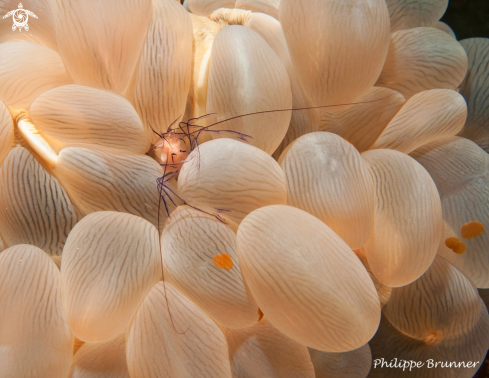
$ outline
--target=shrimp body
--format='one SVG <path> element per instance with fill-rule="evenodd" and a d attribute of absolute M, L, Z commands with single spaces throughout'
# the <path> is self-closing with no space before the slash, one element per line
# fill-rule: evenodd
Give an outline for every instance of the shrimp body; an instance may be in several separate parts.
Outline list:
<path fill-rule="evenodd" d="M 157 141 L 153 147 L 156 157 L 160 160 L 160 164 L 166 167 L 167 171 L 178 171 L 189 154 L 189 149 L 184 139 L 173 131 L 169 131 L 161 136 Z"/>

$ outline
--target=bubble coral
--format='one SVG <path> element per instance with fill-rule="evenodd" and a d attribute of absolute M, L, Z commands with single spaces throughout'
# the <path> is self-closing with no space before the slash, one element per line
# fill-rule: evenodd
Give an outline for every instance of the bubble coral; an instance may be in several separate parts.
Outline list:
<path fill-rule="evenodd" d="M 124 334 L 108 342 L 91 344 L 87 343 L 83 344 L 78 350 L 73 358 L 68 377 L 71 378 L 88 378 L 94 373 L 109 377 L 130 378 L 127 366 L 126 357 L 126 338 Z"/>
<path fill-rule="evenodd" d="M 3 310 L 0 315 L 0 338 L 2 346 L 0 350 L 0 358 L 2 362 L 0 369 L 1 376 L 8 377 L 34 376 L 43 377 L 65 377 L 71 361 L 73 340 L 68 327 L 66 314 L 63 309 L 62 296 L 61 292 L 62 288 L 60 274 L 54 263 L 43 251 L 36 247 L 28 245 L 19 244 L 3 251 L 0 255 L 0 302 Z"/>
<path fill-rule="evenodd" d="M 267 319 L 263 319 L 251 327 L 239 330 L 226 330 L 226 338 L 228 345 L 233 377 L 262 377 L 267 376 L 306 378 L 315 378 L 315 373 L 314 368 L 305 346 L 288 337 L 273 327 Z"/>
<path fill-rule="evenodd" d="M 242 277 L 237 252 L 235 231 L 227 225 L 220 222 L 212 216 L 186 206 L 173 212 L 170 220 L 162 233 L 161 242 L 162 255 L 165 262 L 165 278 L 184 294 L 195 302 L 204 311 L 220 325 L 227 328 L 244 328 L 255 324 L 258 318 L 258 308 Z M 226 271 L 219 269 L 224 267 Z M 228 257 L 223 260 L 222 256 Z"/>
<path fill-rule="evenodd" d="M 426 361 L 431 358 L 436 361 L 455 362 L 482 361 L 487 351 L 489 343 L 489 317 L 486 309 L 472 282 L 451 264 L 441 257 L 437 257 L 428 271 L 417 281 L 404 287 L 394 289 L 385 309 L 379 331 L 370 343 L 373 358 L 384 358 L 388 361 L 395 357 L 405 360 Z M 443 369 L 419 369 L 416 376 L 425 377 L 471 377 L 480 366 L 462 369 L 453 366 Z M 394 376 L 405 376 L 410 372 L 396 369 L 388 375 L 381 369 L 373 369 L 372 377 Z"/>
<path fill-rule="evenodd" d="M 370 348 L 368 344 L 352 351 L 341 353 L 329 353 L 309 348 L 309 352 L 316 374 L 316 378 L 338 378 L 342 377 L 353 378 L 360 378 L 365 377 L 369 374 L 372 362 L 372 356 Z"/>
<path fill-rule="evenodd" d="M 15 377 L 286 377 L 396 377 L 410 373 L 372 366 L 372 358 L 480 362 L 489 348 L 487 298 L 489 284 L 488 243 L 488 39 L 480 38 L 458 41 L 448 25 L 439 22 L 448 0 L 208 0 L 142 0 L 106 1 L 40 0 L 28 6 L 37 16 L 28 32 L 12 33 L 8 19 L 0 24 L 0 336 L 0 375 Z M 416 371 L 418 377 L 471 377 L 477 369 L 424 369 Z M 0 2 L 3 15 L 18 6 L 11 0 Z"/>
<path fill-rule="evenodd" d="M 124 331 L 145 295 L 160 278 L 158 243 L 158 234 L 156 228 L 143 219 L 132 215 L 114 212 L 96 212 L 85 217 L 76 225 L 70 234 L 64 248 L 61 266 L 61 277 L 63 288 L 63 300 L 70 329 L 76 337 L 86 342 L 97 343 L 109 341 Z"/>
<path fill-rule="evenodd" d="M 378 325 L 380 313 L 379 299 L 373 283 L 362 264 L 345 242 L 326 225 L 318 219 L 304 211 L 290 206 L 275 205 L 261 208 L 249 214 L 239 227 L 237 237 L 238 254 L 245 279 L 260 308 L 272 325 L 289 337 L 316 349 L 334 352 L 341 352 L 355 349 L 365 344 L 373 335 Z M 344 286 L 344 282 L 340 277 L 348 277 L 348 284 Z"/>

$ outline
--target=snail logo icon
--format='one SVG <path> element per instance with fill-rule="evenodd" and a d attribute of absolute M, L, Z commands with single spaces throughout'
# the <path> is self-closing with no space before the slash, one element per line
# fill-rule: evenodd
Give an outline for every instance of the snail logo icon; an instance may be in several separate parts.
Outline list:
<path fill-rule="evenodd" d="M 9 12 L 4 16 L 3 17 L 4 19 L 10 16 L 13 16 L 13 23 L 12 30 L 14 31 L 18 28 L 20 33 L 23 27 L 27 32 L 29 30 L 28 21 L 29 16 L 31 16 L 37 19 L 38 18 L 33 12 L 23 9 L 23 4 L 19 2 L 18 9 Z"/>

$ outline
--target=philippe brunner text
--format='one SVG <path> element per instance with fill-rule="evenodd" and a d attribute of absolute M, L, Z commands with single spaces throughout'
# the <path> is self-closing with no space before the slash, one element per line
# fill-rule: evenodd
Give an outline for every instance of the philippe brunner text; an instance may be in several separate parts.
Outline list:
<path fill-rule="evenodd" d="M 466 362 L 464 361 L 459 362 L 451 361 L 434 361 L 433 359 L 429 359 L 425 361 L 421 361 L 405 360 L 395 358 L 389 361 L 385 361 L 384 358 L 379 359 L 374 359 L 373 364 L 374 369 L 377 368 L 394 368 L 401 369 L 404 371 L 425 367 L 429 369 L 434 368 L 476 368 L 480 361 L 475 362 L 471 361 Z"/>

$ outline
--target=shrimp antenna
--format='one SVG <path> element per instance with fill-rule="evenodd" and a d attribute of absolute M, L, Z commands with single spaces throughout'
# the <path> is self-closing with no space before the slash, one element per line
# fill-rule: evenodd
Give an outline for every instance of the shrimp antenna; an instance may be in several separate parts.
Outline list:
<path fill-rule="evenodd" d="M 172 131 L 171 127 L 172 129 L 172 127 L 177 121 L 179 119 L 184 115 L 182 114 L 176 118 L 169 126 L 167 129 L 167 131 Z"/>
<path fill-rule="evenodd" d="M 166 187 L 170 191 L 179 199 L 186 205 L 194 209 L 203 213 L 211 216 L 215 218 L 220 222 L 224 224 L 229 224 L 217 213 L 225 212 L 230 212 L 230 210 L 220 209 L 216 209 L 217 212 L 216 215 L 196 207 L 188 203 L 171 189 L 172 188 Z"/>
<path fill-rule="evenodd" d="M 160 212 L 161 200 L 163 200 L 169 219 L 170 217 L 169 209 L 166 201 L 163 197 L 163 193 L 166 194 L 173 204 L 175 203 L 169 194 L 166 192 L 165 187 L 170 190 L 170 188 L 165 186 L 165 180 L 170 173 L 166 174 L 167 164 L 165 163 L 164 168 L 163 176 L 157 180 L 159 194 L 159 198 L 157 220 L 157 226 L 159 238 L 159 245 L 160 249 L 159 254 L 161 259 L 162 277 L 164 292 L 166 303 L 167 308 L 171 323 L 174 329 L 179 335 L 182 335 L 189 331 L 190 326 L 186 331 L 180 332 L 176 329 L 173 317 L 171 313 L 170 306 L 168 299 L 165 281 L 164 264 L 163 254 L 161 252 L 161 235 L 159 234 L 160 226 Z M 167 162 L 168 160 L 168 152 L 167 154 Z"/>
<path fill-rule="evenodd" d="M 297 108 L 281 109 L 261 111 L 249 113 L 231 117 L 201 128 L 199 131 L 204 130 L 216 125 L 232 120 L 253 115 L 262 114 L 272 113 L 276 112 L 295 111 L 315 109 L 334 107 L 343 106 L 355 105 L 371 103 L 384 100 L 390 97 L 385 97 L 379 99 L 361 102 L 345 104 L 326 105 L 320 106 L 307 107 Z M 191 132 L 190 134 L 195 133 Z"/>
<path fill-rule="evenodd" d="M 154 130 L 149 122 L 148 121 L 148 126 L 150 127 L 154 134 L 155 133 L 157 135 L 161 138 L 162 138 L 162 134 L 160 134 Z"/>
<path fill-rule="evenodd" d="M 199 120 L 208 117 L 212 115 L 217 115 L 217 113 L 209 113 L 198 117 L 194 117 L 189 119 L 185 122 L 179 122 L 179 128 L 188 140 L 190 144 L 191 145 L 192 145 L 192 141 L 191 136 L 190 127 L 197 127 L 201 128 L 203 126 L 196 125 L 192 125 L 191 122 Z M 182 125 L 186 126 L 186 132 L 185 130 Z"/>
<path fill-rule="evenodd" d="M 194 121 L 208 117 L 212 115 L 217 115 L 217 113 L 210 113 L 197 117 L 192 118 L 187 121 L 187 125 L 188 124 L 193 121 Z M 189 125 L 192 126 L 194 125 Z"/>

